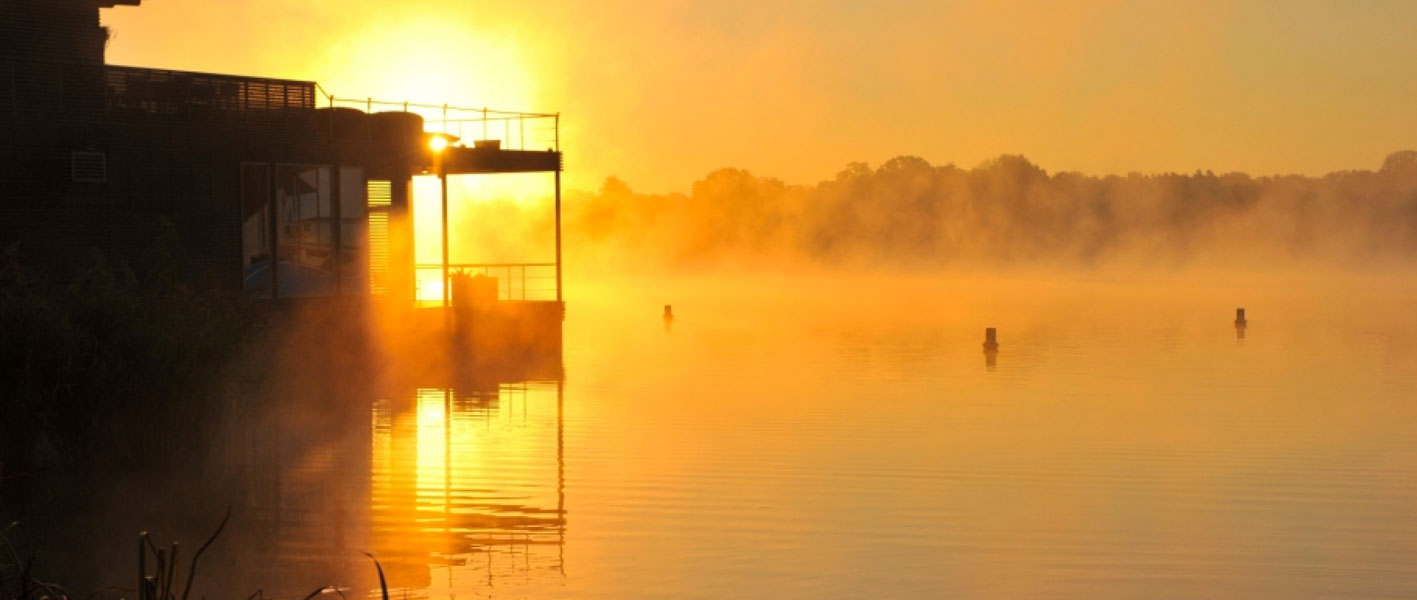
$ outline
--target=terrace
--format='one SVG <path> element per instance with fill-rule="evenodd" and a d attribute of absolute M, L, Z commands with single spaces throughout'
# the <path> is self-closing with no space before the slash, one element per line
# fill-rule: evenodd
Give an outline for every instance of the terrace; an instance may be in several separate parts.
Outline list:
<path fill-rule="evenodd" d="M 441 302 L 411 294 L 420 307 L 450 305 L 455 276 L 481 276 L 495 279 L 497 302 L 558 302 L 562 299 L 560 266 L 560 172 L 562 168 L 558 114 L 508 111 L 334 96 L 316 82 L 109 65 L 8 58 L 0 60 L 0 114 L 9 113 L 15 118 L 59 119 L 82 122 L 150 122 L 199 128 L 214 123 L 260 122 L 271 131 L 297 138 L 304 132 L 319 132 L 323 143 L 361 145 L 377 152 L 388 152 L 372 116 L 395 113 L 419 116 L 425 136 L 446 141 L 445 148 L 400 154 L 409 173 L 439 176 L 444 181 L 442 202 L 447 205 L 446 181 L 448 177 L 505 173 L 555 173 L 556 249 L 554 262 L 450 264 L 446 250 L 441 262 L 410 265 L 414 286 L 443 290 Z M 369 240 L 376 245 L 388 245 L 390 201 L 369 196 Z M 317 209 L 292 216 L 306 225 L 321 253 L 333 234 L 334 214 Z M 385 291 L 390 260 L 386 250 L 371 246 L 369 260 L 374 292 Z M 264 255 L 311 254 L 286 248 L 265 248 L 271 236 L 261 236 Z M 245 276 L 271 279 L 270 289 L 277 288 L 274 274 Z M 286 242 L 293 247 L 306 243 L 303 237 Z M 271 155 L 274 164 L 286 159 Z"/>
<path fill-rule="evenodd" d="M 55 62 L 13 58 L 0 60 L 0 111 L 20 113 L 61 114 L 76 117 L 112 118 L 150 116 L 173 118 L 195 118 L 221 116 L 238 116 L 246 118 L 268 118 L 284 111 L 316 108 L 318 85 L 312 82 L 96 64 Z"/>

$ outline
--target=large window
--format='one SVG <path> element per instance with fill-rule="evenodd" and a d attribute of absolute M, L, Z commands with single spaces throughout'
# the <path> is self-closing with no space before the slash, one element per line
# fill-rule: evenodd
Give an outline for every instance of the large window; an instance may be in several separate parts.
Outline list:
<path fill-rule="evenodd" d="M 277 297 L 286 298 L 334 295 L 338 293 L 364 293 L 369 289 L 366 194 L 363 169 L 359 167 L 340 167 L 338 181 L 333 178 L 335 168 L 323 165 L 244 164 L 242 169 L 243 245 L 243 288 L 248 295 L 270 298 L 274 287 Z"/>
<path fill-rule="evenodd" d="M 334 241 L 335 232 L 331 202 L 330 168 L 322 166 L 279 165 L 275 166 L 277 265 L 277 284 L 279 296 L 284 298 L 332 295 L 335 291 L 335 274 L 337 262 Z"/>

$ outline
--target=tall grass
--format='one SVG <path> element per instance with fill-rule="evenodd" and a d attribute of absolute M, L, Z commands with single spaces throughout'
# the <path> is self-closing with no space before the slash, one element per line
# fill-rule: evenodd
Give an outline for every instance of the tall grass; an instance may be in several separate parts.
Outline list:
<path fill-rule="evenodd" d="M 176 540 L 164 547 L 154 543 L 148 531 L 139 534 L 137 548 L 137 578 L 135 588 L 114 587 L 84 596 L 74 595 L 59 584 L 43 579 L 35 573 L 41 546 L 38 540 L 16 543 L 14 533 L 25 533 L 19 523 L 13 523 L 0 531 L 0 600 L 70 600 L 76 598 L 110 597 L 140 600 L 192 600 L 192 590 L 202 555 L 220 536 L 230 522 L 231 512 L 229 508 L 226 514 L 213 532 L 188 561 L 185 574 L 181 570 L 181 546 Z M 319 587 L 302 598 L 308 600 L 325 594 L 335 594 L 345 598 L 344 588 L 327 585 Z M 381 595 L 384 600 L 390 599 L 383 568 L 372 554 L 365 553 L 373 562 L 378 573 Z M 265 590 L 261 589 L 249 595 L 247 600 L 266 600 Z"/>
<path fill-rule="evenodd" d="M 13 245 L 0 254 L 0 398 L 0 478 L 32 466 L 61 465 L 71 468 L 96 458 L 108 462 L 144 461 L 157 455 L 178 453 L 185 439 L 199 439 L 211 422 L 209 397 L 223 367 L 263 323 L 261 312 L 239 295 L 186 285 L 180 253 L 154 252 L 157 257 L 136 268 L 95 252 L 80 265 L 42 270 L 26 265 Z"/>

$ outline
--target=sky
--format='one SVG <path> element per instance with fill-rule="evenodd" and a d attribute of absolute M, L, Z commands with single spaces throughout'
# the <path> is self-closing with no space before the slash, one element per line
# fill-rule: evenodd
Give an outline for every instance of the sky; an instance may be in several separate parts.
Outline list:
<path fill-rule="evenodd" d="M 105 9 L 103 21 L 115 31 L 107 56 L 114 64 L 313 80 L 335 96 L 559 113 L 568 187 L 595 190 L 611 175 L 642 192 L 684 191 L 712 170 L 729 166 L 803 185 L 829 179 L 853 161 L 876 165 L 901 154 L 968 168 L 1002 154 L 1021 154 L 1048 170 L 1108 174 L 1196 171 L 1320 175 L 1337 170 L 1376 169 L 1389 152 L 1417 147 L 1416 1 L 1069 1 L 637 0 L 486 2 L 463 0 L 242 0 L 146 0 L 142 6 Z"/>

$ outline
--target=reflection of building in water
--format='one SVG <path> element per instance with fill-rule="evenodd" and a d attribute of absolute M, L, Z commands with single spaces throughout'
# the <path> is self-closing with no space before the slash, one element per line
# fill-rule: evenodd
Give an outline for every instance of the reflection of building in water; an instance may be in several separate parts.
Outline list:
<path fill-rule="evenodd" d="M 356 563 L 357 551 L 370 545 L 367 532 L 369 485 L 367 478 L 371 441 L 367 433 L 369 396 L 353 392 L 351 386 L 338 385 L 323 389 L 301 388 L 279 407 L 236 426 L 240 432 L 232 438 L 228 492 L 214 494 L 216 506 L 237 499 L 230 526 L 220 540 L 244 564 L 236 570 L 249 570 L 239 586 L 257 582 L 270 594 L 282 589 L 289 594 L 334 582 L 351 585 L 370 581 L 364 566 Z M 206 477 L 216 481 L 223 478 L 206 472 Z M 205 515 L 204 524 L 213 517 Z"/>
<path fill-rule="evenodd" d="M 374 554 L 381 559 L 392 587 L 465 589 L 482 585 L 510 585 L 564 574 L 563 551 L 566 530 L 560 382 L 503 384 L 467 384 L 460 387 L 422 388 L 374 403 L 373 420 L 371 515 Z"/>
<path fill-rule="evenodd" d="M 391 587 L 439 591 L 451 581 L 461 590 L 480 588 L 494 581 L 503 588 L 561 579 L 566 524 L 562 435 L 562 365 L 558 354 L 500 369 L 467 368 L 429 380 L 387 388 L 371 380 L 330 381 L 315 373 L 294 374 L 271 390 L 281 402 L 257 402 L 263 408 L 233 421 L 224 441 L 219 477 L 207 473 L 219 506 L 235 501 L 231 526 L 222 536 L 223 547 L 237 557 L 232 584 L 259 582 L 268 592 L 287 597 L 326 583 L 367 590 L 378 584 L 363 551 L 372 552 L 386 569 Z M 200 527 L 205 532 L 213 515 L 203 512 Z"/>

